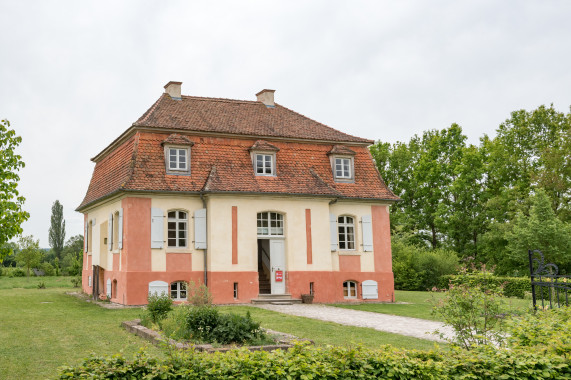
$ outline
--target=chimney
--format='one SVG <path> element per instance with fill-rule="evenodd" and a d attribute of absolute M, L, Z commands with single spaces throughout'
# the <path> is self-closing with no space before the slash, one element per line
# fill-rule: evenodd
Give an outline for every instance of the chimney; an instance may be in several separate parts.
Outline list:
<path fill-rule="evenodd" d="M 176 100 L 180 100 L 182 99 L 181 94 L 181 88 L 182 82 L 170 81 L 164 86 L 165 90 L 165 94 L 166 93 L 171 96 L 172 99 Z"/>
<path fill-rule="evenodd" d="M 266 105 L 266 107 L 275 107 L 274 100 L 274 94 L 275 90 L 265 89 L 256 94 L 257 98 L 257 101 L 259 101 Z"/>

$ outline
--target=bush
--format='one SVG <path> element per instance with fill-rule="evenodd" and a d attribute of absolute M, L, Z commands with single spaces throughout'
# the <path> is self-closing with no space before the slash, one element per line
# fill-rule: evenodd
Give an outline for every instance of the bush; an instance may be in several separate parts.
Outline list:
<path fill-rule="evenodd" d="M 395 289 L 400 290 L 420 290 L 424 291 L 432 288 L 438 285 L 438 279 L 442 276 L 456 272 L 458 265 L 458 256 L 452 251 L 441 249 L 434 250 L 415 246 L 396 239 L 392 244 L 393 266 Z"/>
<path fill-rule="evenodd" d="M 158 323 L 166 317 L 168 313 L 172 310 L 172 302 L 171 298 L 167 295 L 163 293 L 159 295 L 157 294 L 153 294 L 148 296 L 148 304 L 146 310 L 150 318 L 153 323 Z"/>
<path fill-rule="evenodd" d="M 265 335 L 260 327 L 260 323 L 254 321 L 248 311 L 246 317 L 234 313 L 224 314 L 220 314 L 216 308 L 212 306 L 187 307 L 185 318 L 185 329 L 177 329 L 176 325 L 182 318 L 181 314 L 175 313 L 172 319 L 169 318 L 167 330 L 175 335 L 179 336 L 183 335 L 185 339 L 191 339 L 196 342 L 216 343 L 225 344 L 235 343 L 240 344 L 251 344 L 257 341 L 262 341 L 266 338 Z"/>
<path fill-rule="evenodd" d="M 437 287 L 443 289 L 448 288 L 449 284 L 456 284 L 454 285 L 464 284 L 472 286 L 479 286 L 483 288 L 491 286 L 498 288 L 502 287 L 502 295 L 506 297 L 513 297 L 524 298 L 526 292 L 531 292 L 531 285 L 530 278 L 520 277 L 504 277 L 494 276 L 489 274 L 483 275 L 480 273 L 472 273 L 463 276 L 451 275 L 443 276 L 439 278 Z"/>
<path fill-rule="evenodd" d="M 42 263 L 40 269 L 43 270 L 45 276 L 54 276 L 56 273 L 56 271 L 53 265 L 47 262 L 43 262 L 45 263 Z"/>
<path fill-rule="evenodd" d="M 193 281 L 189 281 L 191 282 L 187 284 L 188 293 L 187 291 L 188 297 L 188 302 L 195 306 L 200 306 L 211 305 L 213 298 L 209 291 L 208 287 L 201 283 L 198 287 Z"/>
<path fill-rule="evenodd" d="M 15 268 L 11 267 L 13 268 L 4 268 L 5 272 L 6 272 L 6 276 L 11 278 L 14 277 L 24 277 L 26 276 L 26 272 L 21 268 L 17 267 Z"/>
<path fill-rule="evenodd" d="M 536 312 L 513 318 L 508 323 L 508 346 L 514 349 L 522 349 L 535 352 L 546 352 L 561 355 L 568 355 L 571 351 L 571 307 L 567 306 L 561 308 Z"/>
<path fill-rule="evenodd" d="M 502 345 L 505 336 L 504 327 L 505 307 L 501 289 L 494 284 L 484 281 L 485 287 L 477 283 L 470 283 L 469 279 L 463 279 L 463 277 L 470 277 L 463 268 L 464 273 L 458 276 L 458 283 L 451 283 L 443 299 L 434 302 L 433 314 L 440 316 L 446 325 L 451 326 L 454 331 L 454 336 L 450 338 L 441 334 L 441 337 L 466 349 L 470 349 L 476 345 Z M 485 278 L 492 275 L 483 270 L 480 275 Z"/>
<path fill-rule="evenodd" d="M 165 358 L 153 358 L 141 351 L 130 361 L 119 354 L 106 357 L 93 356 L 74 367 L 61 367 L 58 379 L 97 378 L 130 379 L 139 378 L 220 379 L 224 378 L 245 379 L 249 378 L 340 379 L 448 379 L 558 379 L 571 377 L 570 361 L 564 357 L 549 354 L 545 355 L 517 350 L 496 349 L 492 347 L 481 347 L 469 352 L 464 350 L 438 351 L 399 350 L 386 345 L 377 350 L 349 347 L 315 347 L 299 344 L 287 351 L 278 350 L 271 352 L 260 351 L 234 350 L 222 355 L 215 355 L 192 351 L 176 352 Z"/>
<path fill-rule="evenodd" d="M 76 288 L 80 287 L 82 283 L 82 278 L 80 277 L 73 277 L 71 280 L 72 286 Z"/>

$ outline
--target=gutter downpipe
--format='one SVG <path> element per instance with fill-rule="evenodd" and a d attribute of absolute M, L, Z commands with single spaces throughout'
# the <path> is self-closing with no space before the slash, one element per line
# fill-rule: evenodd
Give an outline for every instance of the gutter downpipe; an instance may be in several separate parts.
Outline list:
<path fill-rule="evenodd" d="M 204 250 L 204 286 L 208 286 L 207 265 L 207 256 L 208 238 L 206 242 L 206 247 Z M 202 201 L 203 207 L 206 211 L 206 217 L 205 228 L 207 238 L 208 236 L 208 230 L 207 226 L 208 222 L 208 214 L 206 205 L 206 201 L 204 197 L 204 193 L 202 192 L 201 191 L 200 196 L 200 197 Z"/>

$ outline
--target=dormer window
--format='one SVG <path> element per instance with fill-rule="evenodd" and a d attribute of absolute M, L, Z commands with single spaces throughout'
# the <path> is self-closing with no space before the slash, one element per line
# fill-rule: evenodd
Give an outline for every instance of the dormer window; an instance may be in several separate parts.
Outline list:
<path fill-rule="evenodd" d="M 335 162 L 335 178 L 340 179 L 351 179 L 353 178 L 352 171 L 353 173 L 352 166 L 352 159 L 350 158 L 336 158 L 338 157 L 334 158 Z"/>
<path fill-rule="evenodd" d="M 335 145 L 329 152 L 333 175 L 335 182 L 354 182 L 355 177 L 354 174 L 354 157 L 356 154 L 354 151 L 345 146 Z"/>
<path fill-rule="evenodd" d="M 275 155 L 268 153 L 255 153 L 255 174 L 265 176 L 271 176 L 275 175 L 274 165 L 275 159 Z"/>
<path fill-rule="evenodd" d="M 262 140 L 258 140 L 249 150 L 251 154 L 254 171 L 255 176 L 277 176 L 276 163 L 276 155 L 279 150 L 279 148 L 267 142 Z"/>
<path fill-rule="evenodd" d="M 168 148 L 168 167 L 169 171 L 181 171 L 185 172 L 188 171 L 189 165 L 188 166 L 189 148 Z"/>
<path fill-rule="evenodd" d="M 186 175 L 190 175 L 191 164 L 190 166 L 191 148 L 194 143 L 184 136 L 173 134 L 161 143 L 164 146 L 166 170 L 167 174 Z"/>

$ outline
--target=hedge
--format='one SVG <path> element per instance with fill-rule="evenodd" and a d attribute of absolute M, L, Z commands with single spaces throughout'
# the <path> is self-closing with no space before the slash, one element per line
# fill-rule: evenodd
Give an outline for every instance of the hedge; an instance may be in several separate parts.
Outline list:
<path fill-rule="evenodd" d="M 456 275 L 447 275 L 439 277 L 438 288 L 443 289 L 447 289 L 450 284 L 461 284 L 463 283 L 472 286 L 478 286 L 485 288 L 492 286 L 499 287 L 503 287 L 503 295 L 506 297 L 513 297 L 524 298 L 525 292 L 531 292 L 531 283 L 530 278 L 522 277 L 500 277 L 487 274 L 476 273 L 474 274 L 464 275 L 460 276 Z"/>
<path fill-rule="evenodd" d="M 162 379 L 214 379 L 219 378 L 242 379 L 357 379 L 379 378 L 402 379 L 571 379 L 570 358 L 548 354 L 536 354 L 519 350 L 502 350 L 491 347 L 481 347 L 468 351 L 457 349 L 442 353 L 435 350 L 427 352 L 412 350 L 406 351 L 384 346 L 378 349 L 326 347 L 321 348 L 298 344 L 292 350 L 267 352 L 263 351 L 251 352 L 244 349 L 215 354 L 199 353 L 192 351 L 176 352 L 163 359 L 149 357 L 142 351 L 129 361 L 119 354 L 109 357 L 90 357 L 78 366 L 61 368 L 58 379 L 131 379 L 135 378 Z"/>

